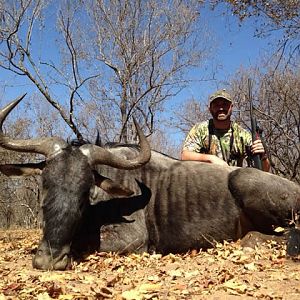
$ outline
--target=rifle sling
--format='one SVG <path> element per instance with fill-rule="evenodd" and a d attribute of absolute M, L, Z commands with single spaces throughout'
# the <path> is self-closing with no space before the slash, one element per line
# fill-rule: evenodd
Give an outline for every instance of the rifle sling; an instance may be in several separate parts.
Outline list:
<path fill-rule="evenodd" d="M 218 139 L 222 154 L 223 160 L 227 162 L 227 163 L 231 162 L 232 158 L 232 152 L 234 141 L 234 129 L 231 122 L 230 130 L 231 128 L 230 145 L 229 154 L 229 158 L 227 159 L 226 155 L 221 143 L 219 135 L 217 138 L 219 138 Z M 208 149 L 207 153 L 210 153 L 212 137 L 213 133 L 214 135 L 214 130 L 213 119 L 210 119 L 209 122 L 208 129 L 209 133 L 208 140 Z"/>

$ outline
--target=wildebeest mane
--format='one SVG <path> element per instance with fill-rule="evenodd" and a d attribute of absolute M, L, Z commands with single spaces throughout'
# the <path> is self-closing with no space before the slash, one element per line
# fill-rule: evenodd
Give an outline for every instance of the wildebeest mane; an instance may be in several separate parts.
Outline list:
<path fill-rule="evenodd" d="M 106 143 L 105 143 L 104 147 L 109 149 L 110 148 L 126 147 L 133 148 L 138 150 L 140 149 L 139 145 L 135 144 L 132 143 L 132 144 L 121 143 L 117 142 L 108 142 Z"/>
<path fill-rule="evenodd" d="M 104 146 L 104 147 L 109 149 L 110 148 L 122 148 L 122 147 L 126 148 L 130 148 L 138 150 L 140 150 L 140 149 L 139 145 L 135 144 L 129 144 L 114 142 L 107 142 Z M 164 153 L 160 151 L 154 150 L 150 150 L 153 152 L 161 154 L 162 156 L 170 158 L 171 159 L 178 160 L 180 160 L 174 157 Z"/>
<path fill-rule="evenodd" d="M 103 146 L 102 143 L 99 132 L 98 130 L 96 138 L 94 143 L 91 142 L 87 139 L 75 139 L 69 140 L 67 139 L 68 144 L 70 144 L 72 146 L 79 147 L 86 144 L 91 144 L 102 147 Z"/>

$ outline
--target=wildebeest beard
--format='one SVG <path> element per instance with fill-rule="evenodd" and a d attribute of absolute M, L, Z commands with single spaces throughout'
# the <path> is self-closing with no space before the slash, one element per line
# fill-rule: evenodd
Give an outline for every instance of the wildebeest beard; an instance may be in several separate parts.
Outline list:
<path fill-rule="evenodd" d="M 44 218 L 48 224 L 44 227 L 49 228 L 56 228 L 56 231 L 45 231 L 45 238 L 54 245 L 57 243 L 57 239 L 59 239 L 74 235 L 70 234 L 76 230 L 76 220 L 80 220 L 83 212 L 88 202 L 90 189 L 94 182 L 93 174 L 88 165 L 87 160 L 79 150 L 72 148 L 69 152 L 65 152 L 60 156 L 53 159 L 48 162 L 44 170 L 42 178 L 43 189 L 46 194 L 43 203 Z M 68 218 L 64 217 L 68 214 Z M 69 234 L 65 234 L 64 232 L 68 232 Z"/>

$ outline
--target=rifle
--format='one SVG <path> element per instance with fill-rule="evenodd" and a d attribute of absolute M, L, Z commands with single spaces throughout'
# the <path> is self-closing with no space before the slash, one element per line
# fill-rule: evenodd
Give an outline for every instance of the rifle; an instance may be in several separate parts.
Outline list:
<path fill-rule="evenodd" d="M 258 139 L 260 139 L 260 133 L 261 131 L 257 123 L 256 117 L 253 114 L 253 107 L 252 88 L 252 84 L 251 79 L 248 79 L 248 99 L 250 103 L 250 114 L 251 124 L 252 142 L 253 142 Z M 262 164 L 259 153 L 251 156 L 255 168 L 262 170 Z"/>

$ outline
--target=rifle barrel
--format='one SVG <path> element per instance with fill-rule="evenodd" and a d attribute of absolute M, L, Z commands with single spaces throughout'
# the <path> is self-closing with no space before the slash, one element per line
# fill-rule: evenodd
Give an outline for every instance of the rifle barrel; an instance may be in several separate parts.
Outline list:
<path fill-rule="evenodd" d="M 252 83 L 250 77 L 248 80 L 248 97 L 250 104 L 250 114 L 251 124 L 252 142 L 253 142 L 258 139 L 260 139 L 260 135 L 259 135 L 257 123 L 256 119 L 253 114 L 253 107 L 252 88 Z M 255 169 L 256 168 L 262 170 L 262 163 L 259 154 L 254 154 L 252 157 Z"/>

